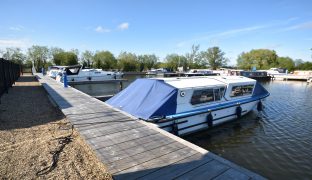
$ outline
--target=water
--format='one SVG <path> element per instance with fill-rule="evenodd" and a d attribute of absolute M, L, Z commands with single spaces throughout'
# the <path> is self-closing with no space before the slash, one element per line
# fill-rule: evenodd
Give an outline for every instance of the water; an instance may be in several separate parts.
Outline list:
<path fill-rule="evenodd" d="M 192 134 L 184 138 L 189 141 L 214 153 L 270 179 L 312 179 L 312 84 L 308 86 L 306 82 L 290 81 L 274 81 L 261 84 L 272 94 L 264 101 L 265 109 L 261 114 L 256 111 L 251 112 L 239 119 L 198 133 Z M 76 88 L 90 94 L 103 95 L 118 91 L 118 85 L 114 84 L 106 85 L 80 85 Z M 142 76 L 128 76 L 129 82 L 125 83 L 124 88 L 135 79 Z"/>

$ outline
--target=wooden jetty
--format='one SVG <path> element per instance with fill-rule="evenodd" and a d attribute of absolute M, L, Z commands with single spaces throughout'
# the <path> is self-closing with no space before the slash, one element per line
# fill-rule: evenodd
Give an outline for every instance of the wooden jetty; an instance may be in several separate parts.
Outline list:
<path fill-rule="evenodd" d="M 308 76 L 296 75 L 276 75 L 272 76 L 272 79 L 277 80 L 294 80 L 303 81 L 307 81 L 311 79 L 312 79 L 312 76 Z"/>
<path fill-rule="evenodd" d="M 195 145 L 158 128 L 154 125 L 134 118 L 127 114 L 113 108 L 101 101 L 70 87 L 64 88 L 62 84 L 46 76 L 37 73 L 36 76 L 48 93 L 50 97 L 79 132 L 112 174 L 114 179 L 213 179 L 264 179 L 263 177 L 237 165 Z"/>

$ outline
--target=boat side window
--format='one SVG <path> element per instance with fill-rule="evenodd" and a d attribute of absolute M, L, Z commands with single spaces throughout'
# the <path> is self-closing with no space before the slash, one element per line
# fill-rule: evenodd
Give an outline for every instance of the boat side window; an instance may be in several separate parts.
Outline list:
<path fill-rule="evenodd" d="M 253 90 L 254 85 L 252 83 L 251 85 L 235 86 L 232 87 L 232 90 L 230 96 L 232 97 L 243 96 L 247 95 L 251 95 Z"/>
<path fill-rule="evenodd" d="M 201 90 L 194 90 L 194 92 L 191 99 L 191 104 L 194 105 L 205 103 L 209 102 L 214 101 L 214 93 L 213 89 L 203 89 Z"/>
<path fill-rule="evenodd" d="M 217 89 L 214 89 L 214 93 L 215 101 L 217 101 L 221 100 L 224 94 L 225 88 L 226 87 L 221 87 Z"/>

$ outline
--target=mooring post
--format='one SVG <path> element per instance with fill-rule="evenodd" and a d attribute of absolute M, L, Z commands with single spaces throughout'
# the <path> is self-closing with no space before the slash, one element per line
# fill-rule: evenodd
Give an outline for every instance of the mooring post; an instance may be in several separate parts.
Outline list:
<path fill-rule="evenodd" d="M 123 84 L 121 80 L 119 83 L 119 91 L 122 91 L 123 89 Z"/>
<path fill-rule="evenodd" d="M 69 87 L 68 86 L 68 84 L 67 75 L 65 71 L 63 74 L 63 83 L 65 88 Z"/>

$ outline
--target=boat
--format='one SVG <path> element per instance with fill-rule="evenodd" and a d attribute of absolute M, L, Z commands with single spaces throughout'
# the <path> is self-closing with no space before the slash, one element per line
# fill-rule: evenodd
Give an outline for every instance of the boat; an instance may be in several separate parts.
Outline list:
<path fill-rule="evenodd" d="M 268 75 L 274 76 L 277 75 L 287 75 L 288 74 L 287 69 L 283 68 L 271 68 L 268 70 L 265 71 L 269 74 Z"/>
<path fill-rule="evenodd" d="M 105 102 L 112 107 L 142 120 L 155 124 L 159 127 L 176 135 L 181 136 L 221 124 L 238 118 L 246 114 L 256 108 L 260 111 L 263 107 L 262 100 L 269 96 L 269 92 L 259 84 L 256 80 L 240 76 L 203 76 L 201 77 L 188 77 L 160 78 L 138 79 L 132 83 L 125 89 Z"/>
<path fill-rule="evenodd" d="M 63 82 L 64 73 L 66 73 L 68 82 L 95 82 L 100 81 L 113 80 L 120 79 L 123 77 L 123 73 L 119 72 L 109 71 L 104 71 L 101 69 L 83 69 L 81 65 L 75 65 L 73 66 L 67 66 L 63 68 L 59 71 L 57 76 L 56 79 L 58 81 Z"/>
<path fill-rule="evenodd" d="M 192 69 L 187 72 L 185 73 L 184 74 L 185 77 L 200 76 L 211 76 L 220 75 L 219 73 L 215 73 L 211 70 L 207 69 Z"/>
<path fill-rule="evenodd" d="M 269 80 L 271 79 L 271 75 L 270 77 L 266 71 L 257 70 L 259 71 L 241 71 L 239 72 L 240 76 L 242 76 L 250 78 L 257 80 Z"/>
<path fill-rule="evenodd" d="M 164 76 L 165 73 L 168 73 L 168 70 L 165 68 L 157 68 L 159 69 L 154 69 L 148 70 L 146 74 L 149 75 Z"/>
<path fill-rule="evenodd" d="M 55 79 L 60 71 L 61 70 L 65 67 L 67 66 L 51 66 L 47 68 L 49 69 L 48 70 L 47 75 L 50 77 Z"/>

